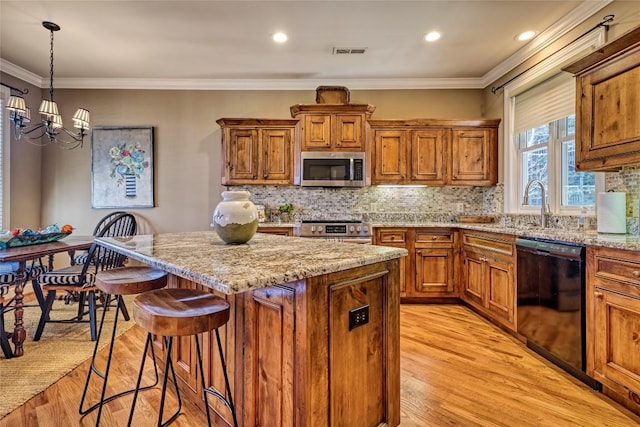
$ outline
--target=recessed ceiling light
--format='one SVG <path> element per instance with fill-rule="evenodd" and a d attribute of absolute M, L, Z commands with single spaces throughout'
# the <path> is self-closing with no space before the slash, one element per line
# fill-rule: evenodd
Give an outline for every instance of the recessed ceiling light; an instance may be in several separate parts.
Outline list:
<path fill-rule="evenodd" d="M 526 41 L 531 39 L 537 34 L 535 33 L 537 32 L 529 30 L 531 31 L 526 31 L 516 36 L 516 39 L 519 41 Z"/>
<path fill-rule="evenodd" d="M 432 42 L 437 40 L 440 39 L 441 35 L 440 33 L 436 31 L 433 31 L 429 33 L 424 37 L 425 41 Z"/>
<path fill-rule="evenodd" d="M 273 33 L 272 40 L 278 43 L 283 43 L 287 41 L 288 40 L 288 36 L 284 33 L 282 32 L 278 32 L 274 34 Z"/>

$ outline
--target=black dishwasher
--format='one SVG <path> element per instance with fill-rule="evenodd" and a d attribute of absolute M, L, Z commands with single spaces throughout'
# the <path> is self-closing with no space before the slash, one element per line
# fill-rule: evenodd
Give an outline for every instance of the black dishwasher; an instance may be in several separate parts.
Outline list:
<path fill-rule="evenodd" d="M 516 239 L 517 253 L 517 332 L 527 338 L 527 346 L 593 388 L 601 390 L 601 383 L 586 375 L 585 298 L 585 250 L 583 246 L 544 240 Z"/>

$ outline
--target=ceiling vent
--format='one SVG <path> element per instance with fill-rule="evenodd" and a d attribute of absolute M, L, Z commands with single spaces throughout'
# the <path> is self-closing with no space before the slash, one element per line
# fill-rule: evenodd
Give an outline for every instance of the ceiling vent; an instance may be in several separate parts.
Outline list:
<path fill-rule="evenodd" d="M 333 54 L 336 55 L 346 55 L 359 54 L 363 54 L 366 52 L 367 48 L 340 48 L 334 47 L 333 50 Z"/>

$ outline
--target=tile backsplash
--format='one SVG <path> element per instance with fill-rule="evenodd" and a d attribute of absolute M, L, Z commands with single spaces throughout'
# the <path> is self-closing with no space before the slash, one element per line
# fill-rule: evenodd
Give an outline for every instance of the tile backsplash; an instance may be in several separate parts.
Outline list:
<path fill-rule="evenodd" d="M 254 203 L 264 205 L 267 209 L 276 208 L 285 203 L 293 203 L 295 210 L 294 220 L 311 219 L 354 219 L 372 222 L 390 222 L 452 221 L 455 215 L 460 214 L 457 208 L 462 208 L 462 214 L 471 215 L 496 215 L 502 223 L 516 227 L 539 222 L 539 215 L 525 215 L 503 214 L 504 189 L 502 184 L 490 187 L 467 187 L 373 186 L 358 188 L 324 188 L 289 186 L 230 186 L 229 190 L 245 190 L 251 192 L 251 199 Z M 627 193 L 627 230 L 629 234 L 640 235 L 640 165 L 624 167 L 618 172 L 605 173 L 605 190 L 610 191 L 622 191 Z M 570 229 L 577 228 L 577 216 L 549 216 L 549 227 Z M 589 218 L 587 228 L 596 228 L 596 218 Z"/>
<path fill-rule="evenodd" d="M 373 186 L 358 188 L 335 188 L 260 186 L 232 186 L 231 190 L 245 190 L 250 192 L 252 201 L 268 208 L 276 208 L 285 203 L 292 203 L 296 211 L 296 219 L 362 219 L 366 221 L 393 221 L 396 217 L 398 221 L 443 220 L 451 220 L 458 211 L 459 203 L 464 214 L 498 214 L 496 200 L 502 201 L 502 186 L 490 187 L 452 187 Z"/>

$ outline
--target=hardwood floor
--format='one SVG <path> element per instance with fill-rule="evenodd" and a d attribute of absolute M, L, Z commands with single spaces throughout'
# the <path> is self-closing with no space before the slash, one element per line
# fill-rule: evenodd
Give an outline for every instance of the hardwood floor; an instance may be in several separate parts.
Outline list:
<path fill-rule="evenodd" d="M 463 306 L 451 305 L 402 305 L 401 310 L 401 393 L 402 427 L 479 426 L 541 426 L 620 427 L 640 425 L 640 419 L 601 394 L 592 390 L 529 350 L 516 340 Z M 28 426 L 82 426 L 95 425 L 95 412 L 81 419 L 76 411 L 89 364 L 85 363 L 52 386 L 0 421 L 1 427 Z M 114 390 L 132 386 L 139 361 L 139 352 L 145 337 L 141 329 L 135 327 L 119 338 L 117 358 L 128 362 L 114 364 L 113 379 Z M 159 392 L 147 391 L 140 394 L 134 426 L 152 425 L 155 419 Z M 126 426 L 130 401 L 129 396 L 112 402 L 105 406 L 101 426 Z M 193 404 L 185 403 L 182 414 L 172 426 L 206 426 L 206 417 Z"/>

